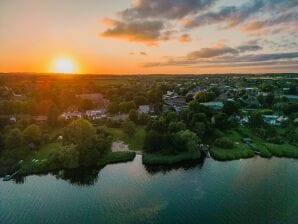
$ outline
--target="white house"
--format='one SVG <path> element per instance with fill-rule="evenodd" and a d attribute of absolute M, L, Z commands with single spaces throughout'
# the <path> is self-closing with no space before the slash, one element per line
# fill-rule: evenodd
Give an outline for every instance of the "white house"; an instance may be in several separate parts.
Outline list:
<path fill-rule="evenodd" d="M 73 111 L 69 112 L 66 112 L 61 115 L 63 117 L 67 120 L 73 119 L 80 118 L 82 117 L 82 113 L 78 111 Z"/>
<path fill-rule="evenodd" d="M 150 105 L 140 105 L 138 111 L 140 113 L 144 113 L 148 114 L 150 111 Z"/>
<path fill-rule="evenodd" d="M 94 120 L 99 119 L 107 116 L 105 115 L 106 111 L 105 109 L 98 109 L 96 110 L 88 110 L 86 111 L 86 115 L 89 119 L 93 119 Z"/>

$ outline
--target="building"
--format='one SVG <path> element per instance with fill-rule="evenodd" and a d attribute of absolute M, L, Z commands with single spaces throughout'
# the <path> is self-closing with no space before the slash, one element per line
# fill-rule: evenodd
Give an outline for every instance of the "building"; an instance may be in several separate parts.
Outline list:
<path fill-rule="evenodd" d="M 82 113 L 78 111 L 73 111 L 69 112 L 66 112 L 61 115 L 63 117 L 67 120 L 73 119 L 77 119 L 82 117 Z"/>
<path fill-rule="evenodd" d="M 99 119 L 106 117 L 106 110 L 104 109 L 99 109 L 95 110 L 87 110 L 86 112 L 86 116 L 90 119 L 94 120 Z"/>
<path fill-rule="evenodd" d="M 150 105 L 140 105 L 138 109 L 139 114 L 140 113 L 144 113 L 148 114 L 150 111 Z"/>
<path fill-rule="evenodd" d="M 182 110 L 181 109 L 185 108 L 187 104 L 186 105 L 186 101 L 185 97 L 181 96 L 174 96 L 170 98 L 165 98 L 164 101 L 164 108 L 169 109 L 173 109 L 178 112 Z"/>
<path fill-rule="evenodd" d="M 283 122 L 287 121 L 288 119 L 288 117 L 275 115 L 263 115 L 263 118 L 266 123 L 272 125 L 279 125 Z"/>
<path fill-rule="evenodd" d="M 285 97 L 290 101 L 298 101 L 298 95 L 286 95 Z"/>
<path fill-rule="evenodd" d="M 209 107 L 214 110 L 221 110 L 223 107 L 223 102 L 213 101 L 214 102 L 200 103 L 203 105 Z"/>

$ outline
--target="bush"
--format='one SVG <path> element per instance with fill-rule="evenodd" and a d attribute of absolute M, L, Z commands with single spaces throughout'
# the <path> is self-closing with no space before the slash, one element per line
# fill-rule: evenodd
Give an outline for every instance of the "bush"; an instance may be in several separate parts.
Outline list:
<path fill-rule="evenodd" d="M 134 135 L 136 131 L 136 127 L 135 123 L 129 120 L 127 120 L 122 123 L 122 128 L 124 132 L 125 133 L 130 136 L 133 136 Z"/>
<path fill-rule="evenodd" d="M 217 140 L 216 138 L 214 145 L 221 148 L 228 149 L 234 148 L 234 143 L 228 139 L 226 138 L 218 138 Z"/>

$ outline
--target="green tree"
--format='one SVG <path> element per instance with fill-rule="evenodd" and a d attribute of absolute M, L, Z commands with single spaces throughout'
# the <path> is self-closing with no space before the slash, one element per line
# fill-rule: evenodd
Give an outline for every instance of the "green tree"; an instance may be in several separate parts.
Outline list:
<path fill-rule="evenodd" d="M 78 167 L 79 165 L 79 153 L 75 146 L 76 145 L 68 145 L 60 148 L 58 152 L 58 158 L 61 165 L 62 163 L 63 167 L 64 168 L 69 169 L 73 169 Z"/>
<path fill-rule="evenodd" d="M 225 101 L 224 104 L 222 111 L 229 116 L 230 116 L 234 114 L 238 114 L 240 107 L 240 106 L 237 102 L 233 101 Z"/>
<path fill-rule="evenodd" d="M 92 100 L 88 99 L 85 99 L 81 100 L 79 107 L 80 110 L 83 111 L 89 110 L 95 107 L 95 106 Z"/>
<path fill-rule="evenodd" d="M 265 123 L 261 114 L 262 113 L 255 112 L 254 114 L 253 112 L 249 120 L 249 123 L 248 123 L 250 127 L 255 128 L 260 127 L 264 127 L 265 125 Z"/>
<path fill-rule="evenodd" d="M 113 114 L 115 114 L 119 112 L 119 104 L 115 102 L 111 102 L 111 104 L 110 102 L 107 108 L 108 113 Z"/>
<path fill-rule="evenodd" d="M 57 106 L 55 104 L 51 106 L 49 110 L 48 117 L 48 124 L 53 127 L 57 126 L 58 122 L 58 118 L 60 114 L 60 112 Z"/>
<path fill-rule="evenodd" d="M 39 126 L 35 125 L 36 124 L 31 124 L 23 131 L 23 135 L 25 140 L 28 144 L 30 143 L 34 143 L 35 145 L 39 145 L 41 142 L 42 138 L 42 134 Z"/>
<path fill-rule="evenodd" d="M 136 98 L 135 96 L 133 100 L 137 106 L 144 105 L 148 104 L 148 101 L 146 97 L 144 96 L 136 96 Z"/>
<path fill-rule="evenodd" d="M 148 114 L 144 113 L 140 113 L 139 116 L 137 123 L 140 125 L 146 125 L 150 119 L 150 116 Z"/>
<path fill-rule="evenodd" d="M 22 132 L 17 128 L 13 128 L 15 129 L 11 129 L 6 135 L 4 140 L 4 144 L 6 149 L 13 149 L 18 148 L 23 146 L 24 139 L 23 136 Z"/>
<path fill-rule="evenodd" d="M 122 124 L 122 129 L 124 132 L 125 133 L 130 136 L 133 136 L 134 135 L 136 131 L 136 127 L 135 123 L 129 120 L 125 120 Z"/>
<path fill-rule="evenodd" d="M 88 121 L 84 119 L 77 119 L 72 122 L 69 126 L 65 128 L 64 133 L 64 142 L 69 143 L 77 145 L 81 148 L 85 148 L 84 147 L 90 148 L 90 144 L 92 147 L 93 140 L 96 136 L 96 130 L 89 121 Z"/>
<path fill-rule="evenodd" d="M 139 115 L 137 110 L 133 109 L 131 111 L 130 109 L 129 115 L 129 119 L 134 122 L 136 123 L 138 121 L 138 117 Z"/>
<path fill-rule="evenodd" d="M 178 122 L 170 122 L 169 127 L 169 129 L 168 127 L 170 133 L 176 133 L 178 132 L 186 129 L 186 126 L 184 122 L 180 121 Z"/>

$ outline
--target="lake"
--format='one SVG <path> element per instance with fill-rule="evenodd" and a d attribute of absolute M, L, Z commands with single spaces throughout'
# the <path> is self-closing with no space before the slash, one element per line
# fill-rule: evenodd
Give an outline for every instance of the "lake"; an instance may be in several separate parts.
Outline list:
<path fill-rule="evenodd" d="M 178 165 L 174 167 L 147 167 L 142 164 L 140 155 L 137 155 L 133 162 L 109 165 L 102 169 L 71 171 L 62 171 L 41 176 L 34 175 L 7 182 L 0 180 L 0 223 L 6 224 L 17 223 L 115 223 L 188 223 L 229 224 L 234 223 L 275 224 L 279 223 L 286 224 L 298 223 L 298 160 L 277 158 L 267 159 L 256 157 L 251 159 L 226 162 L 219 162 L 209 158 L 199 161 Z"/>

